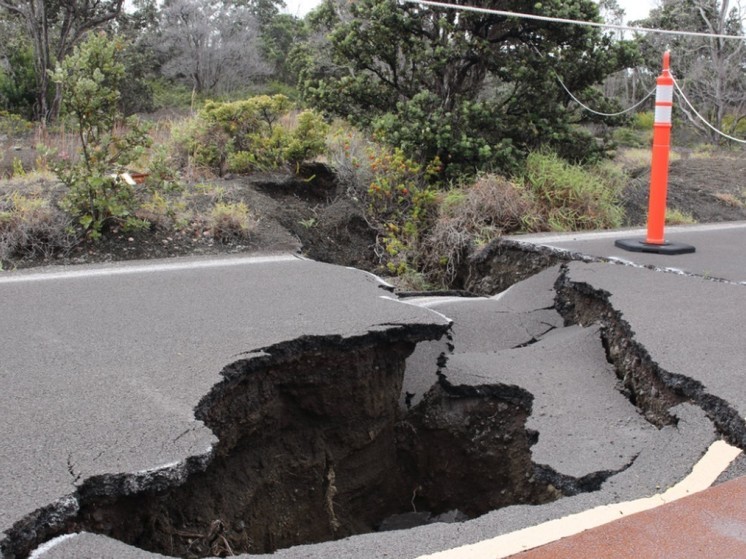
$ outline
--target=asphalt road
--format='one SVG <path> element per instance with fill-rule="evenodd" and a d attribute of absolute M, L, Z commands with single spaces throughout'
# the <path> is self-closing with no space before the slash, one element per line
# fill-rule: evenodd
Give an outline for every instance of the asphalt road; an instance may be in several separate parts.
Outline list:
<path fill-rule="evenodd" d="M 159 471 L 178 480 L 186 458 L 208 457 L 216 440 L 208 428 L 194 418 L 194 408 L 220 379 L 225 366 L 275 344 L 305 336 L 360 336 L 372 330 L 393 329 L 409 325 L 443 325 L 447 322 L 438 314 L 393 300 L 377 279 L 367 273 L 285 256 L 120 265 L 0 276 L 0 385 L 0 533 L 32 512 L 55 503 L 69 502 L 75 489 L 89 477 L 126 473 L 132 486 L 147 483 Z"/>
<path fill-rule="evenodd" d="M 410 358 L 404 386 L 418 398 L 438 380 L 433 360 L 442 352 L 451 353 L 442 373 L 453 383 L 513 383 L 535 394 L 531 427 L 540 432 L 534 459 L 566 475 L 579 476 L 601 469 L 622 469 L 597 490 L 540 506 L 511 506 L 463 523 L 427 525 L 405 531 L 361 535 L 342 540 L 278 551 L 272 557 L 283 559 L 351 557 L 412 559 L 438 553 L 438 557 L 498 557 L 496 550 L 479 555 L 449 550 L 606 505 L 653 495 L 682 480 L 720 435 L 702 407 L 716 402 L 737 411 L 730 435 L 738 434 L 746 408 L 742 322 L 746 306 L 745 224 L 670 230 L 670 238 L 697 246 L 696 254 L 671 257 L 618 251 L 612 242 L 631 233 L 523 237 L 520 241 L 624 261 L 628 263 L 570 263 L 566 270 L 550 269 L 491 298 L 392 301 L 374 278 L 361 272 L 284 257 L 255 260 L 231 259 L 216 262 L 87 268 L 71 273 L 23 274 L 0 280 L 3 320 L 0 365 L 4 390 L 0 396 L 3 426 L 0 442 L 0 529 L 5 529 L 23 515 L 70 494 L 85 477 L 112 472 L 141 473 L 174 466 L 187 457 L 207 453 L 214 440 L 211 433 L 192 417 L 194 405 L 220 378 L 219 372 L 240 355 L 306 334 L 350 336 L 400 324 L 443 324 L 453 319 L 453 340 L 425 344 Z M 601 346 L 597 325 L 565 327 L 553 309 L 553 283 L 561 272 L 568 280 L 605 294 L 653 361 L 664 371 L 696 388 L 702 399 L 674 407 L 677 424 L 653 429 L 620 393 Z M 93 557 L 156 557 L 102 536 L 83 534 L 61 538 L 38 550 L 35 556 L 50 559 Z"/>

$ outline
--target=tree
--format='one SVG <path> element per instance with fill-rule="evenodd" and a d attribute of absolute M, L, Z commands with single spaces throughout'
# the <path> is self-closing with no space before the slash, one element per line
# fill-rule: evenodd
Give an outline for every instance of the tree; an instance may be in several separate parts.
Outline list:
<path fill-rule="evenodd" d="M 4 37 L 0 45 L 0 108 L 20 115 L 27 120 L 33 118 L 33 109 L 35 98 L 35 83 L 33 50 L 29 41 L 16 21 L 12 19 L 0 17 L 0 36 Z"/>
<path fill-rule="evenodd" d="M 288 83 L 296 81 L 288 63 L 288 56 L 293 47 L 298 41 L 307 39 L 307 30 L 303 21 L 294 16 L 287 14 L 277 14 L 262 27 L 261 36 L 261 47 L 264 58 L 273 68 L 273 74 L 276 79 Z"/>
<path fill-rule="evenodd" d="M 127 78 L 119 86 L 120 95 L 119 108 L 124 115 L 130 115 L 140 112 L 151 112 L 154 108 L 152 81 L 158 76 L 162 62 L 157 40 L 159 11 L 156 0 L 133 0 L 130 5 L 132 9 L 122 12 L 118 18 L 110 23 L 109 33 L 123 39 L 124 48 L 121 55 Z"/>
<path fill-rule="evenodd" d="M 167 55 L 167 60 L 161 69 L 165 77 L 188 80 L 196 93 L 230 91 L 260 76 L 268 75 L 269 69 L 260 56 L 258 21 L 249 8 L 229 3 L 212 0 L 171 0 L 163 6 L 161 17 L 161 47 Z"/>
<path fill-rule="evenodd" d="M 592 28 L 425 7 L 393 0 L 361 0 L 349 6 L 349 16 L 340 2 L 328 1 L 309 18 L 318 25 L 331 28 L 326 54 L 317 55 L 309 49 L 296 51 L 293 56 L 300 69 L 302 91 L 307 100 L 325 111 L 352 119 L 358 124 L 371 127 L 382 138 L 425 161 L 439 157 L 450 171 L 469 172 L 488 166 L 507 167 L 531 149 L 543 143 L 553 144 L 576 160 L 592 154 L 593 144 L 589 141 L 579 142 L 579 135 L 570 127 L 573 117 L 568 98 L 555 79 L 558 74 L 571 90 L 582 96 L 590 94 L 590 86 L 601 81 L 609 73 L 626 66 L 635 53 L 626 42 L 616 42 Z M 597 21 L 598 9 L 593 0 L 550 0 L 541 4 L 526 0 L 485 0 L 468 5 Z"/>
<path fill-rule="evenodd" d="M 116 17 L 121 11 L 124 0 L 0 0 L 0 9 L 17 18 L 22 22 L 33 47 L 36 89 L 35 113 L 37 118 L 45 122 L 56 117 L 59 110 L 60 94 L 57 88 L 50 104 L 49 97 L 49 72 L 53 70 L 56 63 L 64 59 L 89 31 L 99 28 Z"/>
<path fill-rule="evenodd" d="M 279 15 L 280 9 L 285 7 L 285 0 L 234 0 L 233 5 L 247 8 L 252 15 L 258 20 L 261 28 L 263 28 L 271 22 L 275 17 Z"/>
<path fill-rule="evenodd" d="M 81 146 L 81 157 L 79 161 L 63 158 L 56 170 L 61 181 L 69 188 L 63 202 L 63 207 L 77 217 L 80 223 L 94 239 L 99 237 L 107 224 L 113 220 L 121 222 L 125 227 L 134 225 L 137 220 L 133 217 L 136 201 L 135 194 L 128 184 L 113 177 L 142 155 L 151 142 L 144 128 L 134 119 L 127 120 L 125 134 L 118 133 L 115 128 L 121 121 L 121 115 L 118 111 L 119 87 L 124 77 L 124 65 L 119 58 L 123 44 L 103 33 L 91 35 L 57 66 L 51 77 L 55 84 L 59 84 L 65 110 L 74 117 Z"/>
<path fill-rule="evenodd" d="M 650 34 L 641 39 L 645 62 L 652 76 L 659 74 L 662 52 L 668 48 L 672 51 L 672 67 L 675 78 L 700 113 L 716 128 L 732 133 L 741 121 L 746 118 L 746 51 L 743 40 L 691 37 L 675 37 Z M 651 11 L 649 19 L 639 22 L 646 26 L 693 31 L 716 34 L 744 35 L 743 15 L 739 4 L 724 0 L 663 0 L 661 6 Z M 712 142 L 721 143 L 723 139 L 700 121 L 684 103 L 676 105 L 686 116 L 690 123 Z"/>

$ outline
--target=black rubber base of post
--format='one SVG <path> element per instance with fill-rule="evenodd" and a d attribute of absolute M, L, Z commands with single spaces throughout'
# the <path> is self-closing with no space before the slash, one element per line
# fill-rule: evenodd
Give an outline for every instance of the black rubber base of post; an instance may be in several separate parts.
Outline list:
<path fill-rule="evenodd" d="M 631 252 L 636 252 L 651 253 L 667 255 L 675 255 L 693 253 L 695 252 L 695 247 L 687 244 L 666 242 L 663 244 L 654 244 L 648 243 L 641 239 L 622 239 L 614 241 L 615 246 Z"/>

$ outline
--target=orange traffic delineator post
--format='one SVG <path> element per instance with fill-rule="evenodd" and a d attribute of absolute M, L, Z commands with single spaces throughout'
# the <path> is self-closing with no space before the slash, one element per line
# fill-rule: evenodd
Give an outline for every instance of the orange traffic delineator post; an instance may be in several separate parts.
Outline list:
<path fill-rule="evenodd" d="M 672 117 L 674 80 L 670 71 L 670 52 L 666 51 L 663 56 L 663 70 L 657 81 L 655 104 L 655 116 L 652 155 L 650 189 L 647 228 L 647 235 L 645 239 L 621 239 L 615 241 L 615 246 L 629 251 L 665 254 L 683 254 L 695 252 L 695 248 L 691 245 L 666 242 L 664 235 L 668 179 L 668 174 Z"/>

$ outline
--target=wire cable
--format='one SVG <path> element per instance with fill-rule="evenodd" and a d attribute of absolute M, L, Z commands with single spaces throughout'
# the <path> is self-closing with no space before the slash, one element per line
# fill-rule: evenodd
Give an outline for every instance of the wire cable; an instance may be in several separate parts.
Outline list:
<path fill-rule="evenodd" d="M 704 118 L 694 107 L 678 84 L 678 83 L 674 78 L 674 84 L 677 91 L 687 105 L 700 121 L 713 131 L 721 136 L 737 143 L 746 144 L 746 140 L 733 137 L 717 129 Z"/>
<path fill-rule="evenodd" d="M 429 0 L 403 0 L 404 2 L 439 8 L 449 9 L 509 17 L 550 22 L 572 24 L 600 28 L 616 30 L 669 35 L 713 38 L 724 39 L 746 40 L 746 36 L 707 33 L 703 32 L 669 30 L 621 25 L 570 19 L 507 11 L 453 4 Z"/>
<path fill-rule="evenodd" d="M 605 113 L 597 111 L 589 107 L 582 102 L 569 90 L 556 72 L 553 72 L 557 80 L 564 90 L 571 98 L 574 101 L 584 109 L 590 113 L 604 117 L 616 117 L 630 112 L 636 109 L 649 99 L 656 91 L 655 87 L 642 99 L 634 105 L 621 111 L 614 113 Z"/>

